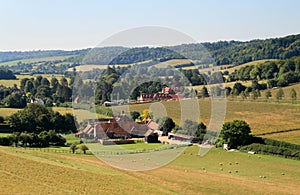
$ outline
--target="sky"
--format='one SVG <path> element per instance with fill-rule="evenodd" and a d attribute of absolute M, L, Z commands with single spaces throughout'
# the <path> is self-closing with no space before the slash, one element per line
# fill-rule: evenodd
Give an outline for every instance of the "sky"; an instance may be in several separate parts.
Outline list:
<path fill-rule="evenodd" d="M 262 39 L 300 33 L 300 0 L 43 0 L 39 1 L 35 0 L 0 0 L 0 51 L 16 51 L 35 50 L 58 49 L 70 50 L 94 47 L 107 38 L 117 33 L 128 29 L 146 26 L 158 26 L 170 28 L 186 34 L 190 36 L 198 42 L 213 42 L 223 40 L 239 40 L 244 41 L 254 39 Z"/>

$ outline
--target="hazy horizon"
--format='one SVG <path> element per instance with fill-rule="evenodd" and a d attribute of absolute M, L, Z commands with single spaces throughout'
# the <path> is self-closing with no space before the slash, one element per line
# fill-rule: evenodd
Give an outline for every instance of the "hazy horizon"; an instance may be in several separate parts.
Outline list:
<path fill-rule="evenodd" d="M 170 28 L 187 34 L 200 43 L 207 42 L 228 41 L 232 40 L 241 41 L 247 41 L 255 39 L 263 39 L 279 37 L 300 33 L 300 13 L 298 9 L 300 6 L 300 1 L 294 0 L 273 0 L 233 1 L 235 0 L 224 1 L 218 0 L 204 1 L 189 0 L 185 1 L 175 0 L 170 2 L 154 0 L 152 1 L 143 1 L 133 0 L 125 2 L 113 0 L 108 2 L 92 0 L 88 1 L 67 0 L 63 1 L 53 0 L 37 1 L 31 0 L 25 1 L 12 0 L 12 1 L 0 1 L 0 22 L 2 26 L 2 30 L 0 38 L 0 51 L 22 51 L 45 50 L 75 50 L 79 49 L 92 48 L 96 46 L 105 39 L 118 32 L 133 28 L 147 26 L 158 26 Z"/>

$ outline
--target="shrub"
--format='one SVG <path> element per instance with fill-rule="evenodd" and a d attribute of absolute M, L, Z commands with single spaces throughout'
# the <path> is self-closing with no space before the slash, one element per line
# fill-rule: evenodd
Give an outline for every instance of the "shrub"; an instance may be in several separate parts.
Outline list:
<path fill-rule="evenodd" d="M 11 146 L 13 143 L 13 141 L 11 137 L 0 137 L 0 145 L 5 146 Z"/>

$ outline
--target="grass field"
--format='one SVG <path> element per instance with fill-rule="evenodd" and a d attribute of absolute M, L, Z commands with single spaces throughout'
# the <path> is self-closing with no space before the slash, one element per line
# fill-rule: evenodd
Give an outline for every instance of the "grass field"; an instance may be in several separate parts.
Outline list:
<path fill-rule="evenodd" d="M 276 140 L 283 141 L 296 144 L 300 145 L 300 131 L 289 131 L 291 132 L 287 132 L 272 134 L 262 136 L 264 137 Z"/>
<path fill-rule="evenodd" d="M 251 155 L 249 158 L 247 153 L 230 152 L 226 152 L 220 149 L 212 149 L 206 156 L 202 157 L 197 156 L 198 150 L 197 145 L 189 148 L 180 157 L 168 165 L 155 170 L 139 172 L 129 172 L 116 169 L 105 164 L 94 156 L 90 155 L 80 155 L 51 153 L 4 147 L 0 147 L 0 173 L 1 181 L 0 186 L 2 194 L 17 194 L 21 192 L 24 194 L 69 194 L 298 194 L 300 181 L 300 166 L 299 161 L 291 160 L 278 157 L 259 155 Z M 219 163 L 223 163 L 222 167 Z"/>
<path fill-rule="evenodd" d="M 240 120 L 244 120 L 249 123 L 253 134 L 256 134 L 281 130 L 292 129 L 300 127 L 300 106 L 298 105 L 287 104 L 269 103 L 264 102 L 238 101 L 227 101 L 227 111 L 225 121 Z M 158 106 L 163 106 L 166 110 L 168 116 L 172 118 L 177 124 L 180 124 L 181 108 L 179 101 L 171 101 L 169 102 L 162 102 Z M 210 120 L 211 110 L 211 101 L 207 99 L 203 100 L 199 100 L 200 116 L 199 120 L 203 122 L 208 125 Z M 98 114 L 97 115 L 86 110 L 76 110 L 75 114 L 79 122 L 83 120 L 83 119 L 99 117 L 106 117 Z M 144 109 L 151 109 L 151 103 L 146 104 L 142 104 L 130 105 L 129 108 L 130 111 L 137 111 L 141 113 Z M 6 108 L 0 108 L 0 116 L 6 117 L 14 113 L 20 109 Z M 69 113 L 73 113 L 73 109 L 71 108 L 53 107 L 53 110 L 61 113 L 62 114 Z M 117 108 L 120 110 L 126 110 L 125 106 L 121 107 L 121 106 Z"/>
<path fill-rule="evenodd" d="M 81 122 L 85 119 L 91 118 L 102 117 L 107 117 L 102 115 L 101 115 L 89 112 L 90 111 L 78 109 L 75 111 L 75 115 L 78 121 L 79 122 Z M 7 117 L 22 109 L 10 108 L 0 108 L 0 116 L 5 117 Z M 52 109 L 64 115 L 65 114 L 67 113 L 74 114 L 74 112 L 72 108 L 58 107 L 53 107 Z"/>
<path fill-rule="evenodd" d="M 296 105 L 286 104 L 274 104 L 263 102 L 253 102 L 231 101 L 227 101 L 227 111 L 225 121 L 240 120 L 244 120 L 249 123 L 253 134 L 255 134 L 274 131 L 287 129 L 300 128 L 300 106 Z M 180 103 L 175 101 L 168 102 L 162 102 L 162 104 L 165 108 L 168 116 L 172 118 L 179 125 L 181 113 L 180 108 L 181 110 Z M 211 111 L 211 102 L 208 100 L 199 100 L 200 114 L 200 121 L 204 122 L 205 124 L 209 124 Z M 136 111 L 140 112 L 151 107 L 151 103 L 146 104 L 139 104 L 133 105 L 129 107 L 130 111 Z"/>

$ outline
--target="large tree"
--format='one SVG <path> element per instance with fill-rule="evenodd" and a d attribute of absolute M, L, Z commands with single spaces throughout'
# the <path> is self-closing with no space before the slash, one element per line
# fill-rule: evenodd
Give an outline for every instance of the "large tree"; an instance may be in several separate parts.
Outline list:
<path fill-rule="evenodd" d="M 159 129 L 162 131 L 163 131 L 163 135 L 167 136 L 169 132 L 171 132 L 174 127 L 175 127 L 175 122 L 171 119 L 173 118 L 168 117 L 164 117 L 161 124 L 160 125 Z"/>
<path fill-rule="evenodd" d="M 220 134 L 220 141 L 225 144 L 228 144 L 230 148 L 236 148 L 240 146 L 246 145 L 246 144 L 250 143 L 251 139 L 252 136 L 250 135 L 251 131 L 249 124 L 242 120 L 235 120 L 233 121 L 224 123 Z"/>

